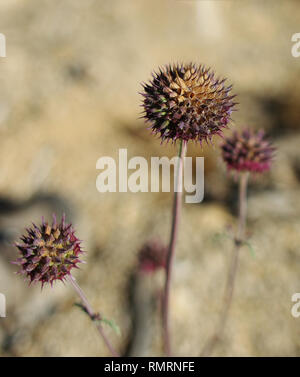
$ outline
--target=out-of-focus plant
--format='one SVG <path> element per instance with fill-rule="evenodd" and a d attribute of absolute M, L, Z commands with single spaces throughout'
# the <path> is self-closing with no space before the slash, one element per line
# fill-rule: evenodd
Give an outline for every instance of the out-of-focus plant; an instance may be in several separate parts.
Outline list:
<path fill-rule="evenodd" d="M 250 246 L 246 236 L 247 198 L 247 188 L 250 175 L 256 173 L 262 173 L 270 169 L 275 149 L 270 142 L 263 131 L 254 132 L 249 129 L 245 129 L 241 132 L 234 132 L 230 137 L 226 138 L 224 143 L 220 146 L 223 160 L 227 166 L 228 170 L 233 172 L 238 175 L 239 183 L 239 208 L 238 225 L 234 239 L 234 246 L 229 269 L 225 290 L 222 309 L 219 322 L 214 335 L 208 341 L 205 345 L 202 352 L 202 356 L 210 356 L 217 343 L 223 335 L 227 320 L 232 301 L 238 266 L 239 256 L 241 247 L 245 245 Z"/>
<path fill-rule="evenodd" d="M 139 264 L 138 269 L 140 273 L 150 274 L 160 269 L 166 269 L 166 259 L 167 249 L 163 243 L 158 239 L 151 239 L 145 243 L 140 250 L 138 256 L 139 260 Z"/>

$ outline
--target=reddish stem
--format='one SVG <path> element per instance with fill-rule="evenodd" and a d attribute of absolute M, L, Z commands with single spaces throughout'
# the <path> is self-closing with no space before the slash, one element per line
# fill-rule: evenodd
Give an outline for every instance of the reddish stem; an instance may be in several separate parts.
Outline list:
<path fill-rule="evenodd" d="M 97 321 L 96 326 L 100 335 L 103 339 L 112 356 L 117 357 L 119 357 L 119 355 L 115 350 L 111 344 L 104 331 L 101 325 L 98 321 L 101 320 L 101 316 L 93 310 L 87 298 L 75 279 L 71 274 L 67 278 L 70 283 L 80 298 L 82 302 L 84 308 L 86 312 L 92 321 Z"/>
<path fill-rule="evenodd" d="M 187 145 L 187 141 L 181 141 L 179 148 L 179 155 L 178 153 L 179 160 L 177 165 L 176 180 L 174 193 L 174 197 L 172 215 L 172 224 L 171 233 L 167 257 L 166 272 L 166 276 L 164 293 L 163 302 L 163 330 L 164 350 L 166 355 L 171 356 L 170 332 L 169 319 L 169 308 L 170 290 L 172 269 L 173 261 L 175 253 L 175 248 L 178 234 L 178 230 L 180 217 L 182 200 L 182 189 L 183 167 L 183 160 L 186 153 Z"/>
<path fill-rule="evenodd" d="M 239 191 L 239 215 L 238 228 L 235 240 L 234 241 L 234 247 L 227 280 L 223 302 L 223 305 L 219 324 L 215 333 L 206 344 L 203 349 L 201 356 L 210 356 L 215 346 L 222 337 L 224 332 L 230 309 L 232 302 L 235 283 L 238 266 L 239 256 L 240 249 L 244 242 L 245 237 L 245 233 L 247 210 L 247 189 L 249 173 L 245 172 L 240 174 Z"/>

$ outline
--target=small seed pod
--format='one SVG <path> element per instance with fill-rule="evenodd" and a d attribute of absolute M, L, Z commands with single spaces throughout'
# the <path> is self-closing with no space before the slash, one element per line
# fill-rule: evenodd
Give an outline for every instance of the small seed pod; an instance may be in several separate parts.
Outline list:
<path fill-rule="evenodd" d="M 35 282 L 41 282 L 42 286 L 47 283 L 53 284 L 54 280 L 64 280 L 73 268 L 78 268 L 78 264 L 82 262 L 79 257 L 83 252 L 80 246 L 80 241 L 75 235 L 71 224 L 65 224 L 65 216 L 63 216 L 61 222 L 57 223 L 55 214 L 53 217 L 53 222 L 51 226 L 43 220 L 40 227 L 34 224 L 31 228 L 27 229 L 27 234 L 21 237 L 22 243 L 15 244 L 22 256 L 12 263 L 19 265 L 22 269 L 17 273 L 25 275 L 29 279 L 30 283 Z"/>
<path fill-rule="evenodd" d="M 153 239 L 144 244 L 139 253 L 139 270 L 146 273 L 152 273 L 159 269 L 166 267 L 166 262 L 167 250 L 166 246 L 162 244 L 159 240 Z"/>
<path fill-rule="evenodd" d="M 224 143 L 221 146 L 223 160 L 226 164 L 228 169 L 232 169 L 238 171 L 260 172 L 269 171 L 274 154 L 275 149 L 265 135 L 264 131 L 255 132 L 245 128 L 241 133 L 234 132 L 230 137 L 226 138 Z"/>

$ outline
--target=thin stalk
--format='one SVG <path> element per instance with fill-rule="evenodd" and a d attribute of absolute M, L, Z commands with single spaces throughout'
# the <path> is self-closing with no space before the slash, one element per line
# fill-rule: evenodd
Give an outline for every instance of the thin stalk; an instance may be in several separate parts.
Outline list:
<path fill-rule="evenodd" d="M 182 201 L 182 189 L 183 167 L 183 162 L 186 152 L 187 146 L 187 142 L 181 140 L 179 147 L 179 155 L 178 153 L 179 160 L 177 165 L 176 180 L 175 185 L 173 206 L 172 215 L 172 224 L 171 233 L 167 257 L 166 276 L 163 300 L 163 331 L 164 349 L 167 356 L 171 355 L 170 333 L 169 318 L 169 308 L 170 290 L 172 270 L 173 260 L 174 258 L 180 218 Z"/>
<path fill-rule="evenodd" d="M 77 293 L 81 300 L 84 308 L 86 312 L 92 321 L 97 321 L 96 324 L 96 328 L 97 328 L 100 335 L 103 339 L 112 356 L 117 357 L 119 357 L 119 355 L 115 350 L 111 344 L 104 331 L 100 323 L 99 324 L 99 320 L 101 320 L 101 316 L 93 310 L 87 298 L 75 279 L 72 275 L 68 275 L 67 279 L 74 289 L 76 293 Z"/>
<path fill-rule="evenodd" d="M 201 354 L 203 356 L 210 356 L 214 348 L 217 343 L 222 337 L 224 332 L 230 309 L 232 302 L 236 277 L 238 266 L 240 249 L 243 244 L 245 238 L 245 234 L 247 211 L 247 189 L 249 173 L 245 172 L 240 174 L 239 189 L 239 216 L 237 233 L 234 242 L 234 247 L 231 259 L 227 280 L 223 302 L 222 310 L 219 323 L 217 329 L 215 333 L 207 343 L 204 348 Z"/>
<path fill-rule="evenodd" d="M 240 179 L 239 192 L 239 218 L 238 231 L 236 239 L 238 241 L 244 241 L 246 224 L 247 210 L 247 190 L 249 174 L 248 172 L 243 172 L 245 173 L 241 173 Z"/>

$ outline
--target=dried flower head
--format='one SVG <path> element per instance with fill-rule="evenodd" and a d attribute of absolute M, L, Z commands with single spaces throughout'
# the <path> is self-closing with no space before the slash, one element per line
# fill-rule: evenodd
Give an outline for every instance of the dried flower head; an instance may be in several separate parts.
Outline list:
<path fill-rule="evenodd" d="M 166 268 L 167 247 L 160 242 L 160 241 L 156 239 L 152 239 L 144 244 L 139 253 L 139 270 L 146 273 L 151 273 L 161 268 Z"/>
<path fill-rule="evenodd" d="M 46 282 L 52 285 L 55 280 L 64 280 L 67 275 L 69 275 L 72 268 L 78 268 L 77 264 L 81 262 L 79 255 L 83 253 L 80 246 L 80 242 L 75 235 L 71 224 L 65 224 L 65 216 L 63 216 L 61 222 L 57 224 L 56 216 L 53 214 L 53 223 L 50 225 L 42 219 L 42 225 L 39 227 L 34 224 L 32 228 L 27 229 L 27 234 L 21 237 L 22 243 L 15 243 L 22 256 L 14 263 L 21 267 L 20 274 L 24 274 L 31 282 L 41 282 L 43 286 Z"/>
<path fill-rule="evenodd" d="M 229 123 L 231 113 L 235 104 L 233 101 L 234 95 L 230 95 L 232 86 L 225 87 L 224 83 L 227 79 L 218 79 L 210 69 L 203 66 L 190 63 L 185 65 L 169 65 L 159 69 L 159 73 L 154 73 L 152 81 L 148 84 L 143 84 L 144 90 L 143 96 L 144 118 L 151 123 L 152 132 L 159 133 L 162 140 L 195 140 L 193 141 L 211 140 L 212 136 L 216 134 L 222 135 L 222 130 Z"/>
<path fill-rule="evenodd" d="M 231 137 L 226 138 L 224 143 L 221 146 L 223 159 L 227 165 L 228 169 L 233 169 L 238 171 L 261 172 L 269 170 L 270 168 L 275 149 L 265 135 L 264 131 L 255 132 L 245 128 L 241 133 L 234 132 Z"/>

